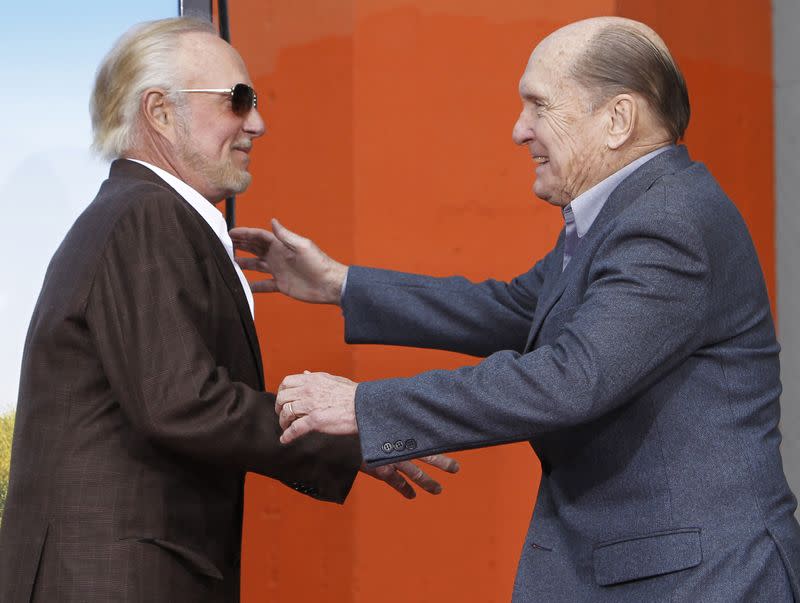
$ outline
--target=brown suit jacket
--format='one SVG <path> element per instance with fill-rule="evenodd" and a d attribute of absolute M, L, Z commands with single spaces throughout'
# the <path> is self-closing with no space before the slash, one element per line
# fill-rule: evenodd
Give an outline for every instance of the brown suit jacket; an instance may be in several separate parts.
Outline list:
<path fill-rule="evenodd" d="M 265 393 L 258 341 L 241 284 L 221 243 L 201 217 L 170 187 L 143 165 L 121 160 L 114 163 L 95 200 L 76 221 L 51 261 L 29 330 L 24 352 L 8 497 L 0 537 L 0 602 L 13 603 L 24 601 L 238 601 L 243 482 L 247 470 L 267 475 L 321 500 L 343 502 L 361 463 L 357 439 L 320 437 L 282 447 L 272 394 Z"/>

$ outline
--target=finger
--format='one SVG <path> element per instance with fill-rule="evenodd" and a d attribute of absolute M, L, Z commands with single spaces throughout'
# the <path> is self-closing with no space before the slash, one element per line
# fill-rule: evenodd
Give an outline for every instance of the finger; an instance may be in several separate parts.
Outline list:
<path fill-rule="evenodd" d="M 412 499 L 416 497 L 416 493 L 412 486 L 400 475 L 392 465 L 388 466 L 381 467 L 376 470 L 376 475 L 390 486 L 397 491 L 407 499 Z"/>
<path fill-rule="evenodd" d="M 275 241 L 275 235 L 271 232 L 267 230 L 259 228 L 243 227 L 236 227 L 228 231 L 232 240 L 238 240 L 244 242 L 248 242 L 252 244 L 259 243 L 266 243 L 268 244 Z"/>
<path fill-rule="evenodd" d="M 419 460 L 438 468 L 449 473 L 455 473 L 459 471 L 460 467 L 457 461 L 454 459 L 445 455 L 437 454 L 424 457 L 420 457 Z"/>
<path fill-rule="evenodd" d="M 296 250 L 297 247 L 307 242 L 307 239 L 295 233 L 282 225 L 277 219 L 273 218 L 272 221 L 273 232 L 278 240 L 292 250 Z"/>
<path fill-rule="evenodd" d="M 279 292 L 279 288 L 275 279 L 265 279 L 263 280 L 250 282 L 250 287 L 252 292 L 257 293 L 268 293 Z"/>
<path fill-rule="evenodd" d="M 338 382 L 347 383 L 353 383 L 350 379 L 340 376 L 331 374 L 326 372 L 318 372 L 313 374 L 320 375 L 324 377 Z M 303 372 L 307 374 L 312 374 L 308 371 Z"/>
<path fill-rule="evenodd" d="M 279 424 L 282 431 L 285 431 L 297 418 L 294 414 L 287 411 L 287 407 L 291 407 L 291 403 L 287 403 L 281 410 L 278 414 Z"/>
<path fill-rule="evenodd" d="M 303 374 L 306 375 L 311 375 L 320 376 L 338 382 L 351 384 L 353 381 L 347 378 L 341 376 L 335 375 L 325 372 L 313 372 L 305 370 Z"/>
<path fill-rule="evenodd" d="M 283 433 L 280 438 L 281 444 L 289 444 L 296 440 L 313 431 L 312 422 L 310 416 L 304 416 L 291 423 L 291 424 Z"/>
<path fill-rule="evenodd" d="M 250 238 L 254 236 L 263 229 L 251 227 L 239 226 L 240 227 L 235 227 L 229 230 L 229 234 L 233 239 L 234 237 L 241 238 Z"/>
<path fill-rule="evenodd" d="M 296 402 L 289 402 L 283 406 L 279 414 L 279 423 L 282 429 L 285 430 L 294 422 L 304 415 L 295 408 Z"/>
<path fill-rule="evenodd" d="M 264 253 L 276 239 L 273 233 L 263 229 L 240 227 L 229 230 L 229 236 L 230 236 L 235 248 L 239 248 L 259 254 Z"/>
<path fill-rule="evenodd" d="M 276 414 L 280 415 L 282 409 L 285 404 L 292 401 L 292 398 L 288 396 L 287 391 L 279 389 L 275 399 L 275 404 L 274 406 Z"/>
<path fill-rule="evenodd" d="M 424 490 L 435 495 L 440 494 L 442 490 L 442 486 L 415 464 L 409 461 L 404 461 L 396 463 L 396 469 L 407 475 L 410 479 Z"/>
<path fill-rule="evenodd" d="M 282 407 L 290 402 L 296 402 L 298 399 L 298 392 L 297 388 L 285 388 L 281 389 L 282 385 L 281 385 L 276 396 L 275 405 L 276 413 L 280 414 Z"/>
<path fill-rule="evenodd" d="M 233 246 L 236 251 L 244 251 L 258 256 L 262 256 L 266 255 L 272 245 L 257 244 L 247 240 L 231 239 Z"/>
<path fill-rule="evenodd" d="M 291 374 L 293 375 L 288 375 L 284 378 L 279 386 L 278 390 L 289 389 L 299 387 L 304 385 L 308 383 L 308 377 L 304 374 Z"/>
<path fill-rule="evenodd" d="M 271 273 L 268 262 L 258 257 L 235 257 L 234 259 L 239 266 L 244 270 L 253 270 L 266 273 Z"/>

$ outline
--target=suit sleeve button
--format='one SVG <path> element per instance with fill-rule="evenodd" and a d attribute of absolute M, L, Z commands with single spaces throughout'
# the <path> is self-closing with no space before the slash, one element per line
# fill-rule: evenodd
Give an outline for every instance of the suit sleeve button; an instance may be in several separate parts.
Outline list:
<path fill-rule="evenodd" d="M 415 450 L 417 447 L 417 443 L 415 439 L 409 439 L 405 441 L 405 449 L 411 451 Z"/>
<path fill-rule="evenodd" d="M 395 451 L 399 452 L 405 449 L 405 444 L 402 440 L 398 440 L 394 443 L 393 447 Z"/>
<path fill-rule="evenodd" d="M 394 446 L 389 442 L 385 442 L 382 446 L 382 450 L 386 453 L 390 453 L 394 450 Z"/>

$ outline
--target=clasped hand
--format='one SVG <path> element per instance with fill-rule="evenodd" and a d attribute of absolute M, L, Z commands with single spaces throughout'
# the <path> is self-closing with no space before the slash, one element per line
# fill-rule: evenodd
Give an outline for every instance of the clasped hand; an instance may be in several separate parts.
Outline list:
<path fill-rule="evenodd" d="M 355 393 L 357 384 L 349 379 L 322 372 L 306 373 L 287 376 L 279 386 L 274 409 L 279 416 L 280 426 L 284 431 L 280 439 L 281 443 L 287 444 L 308 433 L 313 431 L 335 435 L 352 435 L 358 432 L 355 414 Z"/>
<path fill-rule="evenodd" d="M 298 300 L 315 303 L 339 304 L 347 267 L 329 257 L 314 242 L 283 227 L 277 220 L 272 220 L 273 232 L 255 228 L 237 228 L 230 231 L 235 250 L 252 253 L 254 257 L 236 257 L 241 268 L 261 272 L 272 277 L 251 283 L 251 290 L 258 293 L 281 293 Z M 355 395 L 357 383 L 328 373 L 306 373 L 286 377 L 279 387 L 275 407 L 283 433 L 280 442 L 287 444 L 311 432 L 318 432 L 337 435 L 357 434 L 358 430 L 355 414 Z M 414 498 L 417 494 L 406 478 L 431 494 L 440 494 L 442 486 L 412 461 L 401 461 L 376 467 L 361 466 L 361 471 L 374 478 L 385 482 L 406 498 Z M 452 458 L 437 454 L 417 459 L 449 473 L 459 471 L 459 464 Z"/>
<path fill-rule="evenodd" d="M 307 372 L 286 377 L 279 387 L 275 407 L 279 417 L 280 426 L 285 429 L 280 442 L 287 444 L 312 431 L 336 435 L 356 434 L 358 430 L 355 414 L 355 395 L 357 383 L 345 378 L 322 372 L 313 373 Z M 414 498 L 416 494 L 413 488 L 403 476 L 404 475 L 424 490 L 432 494 L 440 494 L 442 486 L 411 461 L 401 461 L 378 467 L 368 467 L 362 464 L 361 471 L 372 477 L 383 481 L 407 498 Z M 459 469 L 458 463 L 453 459 L 444 455 L 430 455 L 418 460 L 450 473 L 456 473 Z"/>

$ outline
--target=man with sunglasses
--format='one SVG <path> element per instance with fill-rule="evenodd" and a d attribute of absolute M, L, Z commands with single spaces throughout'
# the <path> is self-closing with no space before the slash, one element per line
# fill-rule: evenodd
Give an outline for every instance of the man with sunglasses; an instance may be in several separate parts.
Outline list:
<path fill-rule="evenodd" d="M 181 18 L 143 24 L 125 35 L 108 54 L 98 72 L 91 107 L 96 149 L 114 163 L 95 200 L 77 220 L 51 261 L 30 327 L 23 361 L 9 492 L 0 537 L 0 601 L 114 601 L 217 602 L 238 600 L 243 487 L 246 470 L 276 478 L 300 492 L 325 501 L 343 502 L 362 461 L 355 438 L 321 436 L 287 447 L 281 446 L 273 395 L 265 393 L 260 351 L 253 322 L 253 299 L 242 273 L 235 263 L 224 220 L 213 204 L 248 187 L 251 177 L 247 170 L 253 141 L 266 131 L 247 70 L 240 56 L 205 23 Z M 441 487 L 412 463 L 399 463 L 388 470 L 369 471 L 410 498 L 415 493 L 399 471 L 433 494 Z M 452 460 L 437 455 L 428 461 L 451 472 L 457 468 Z"/>

